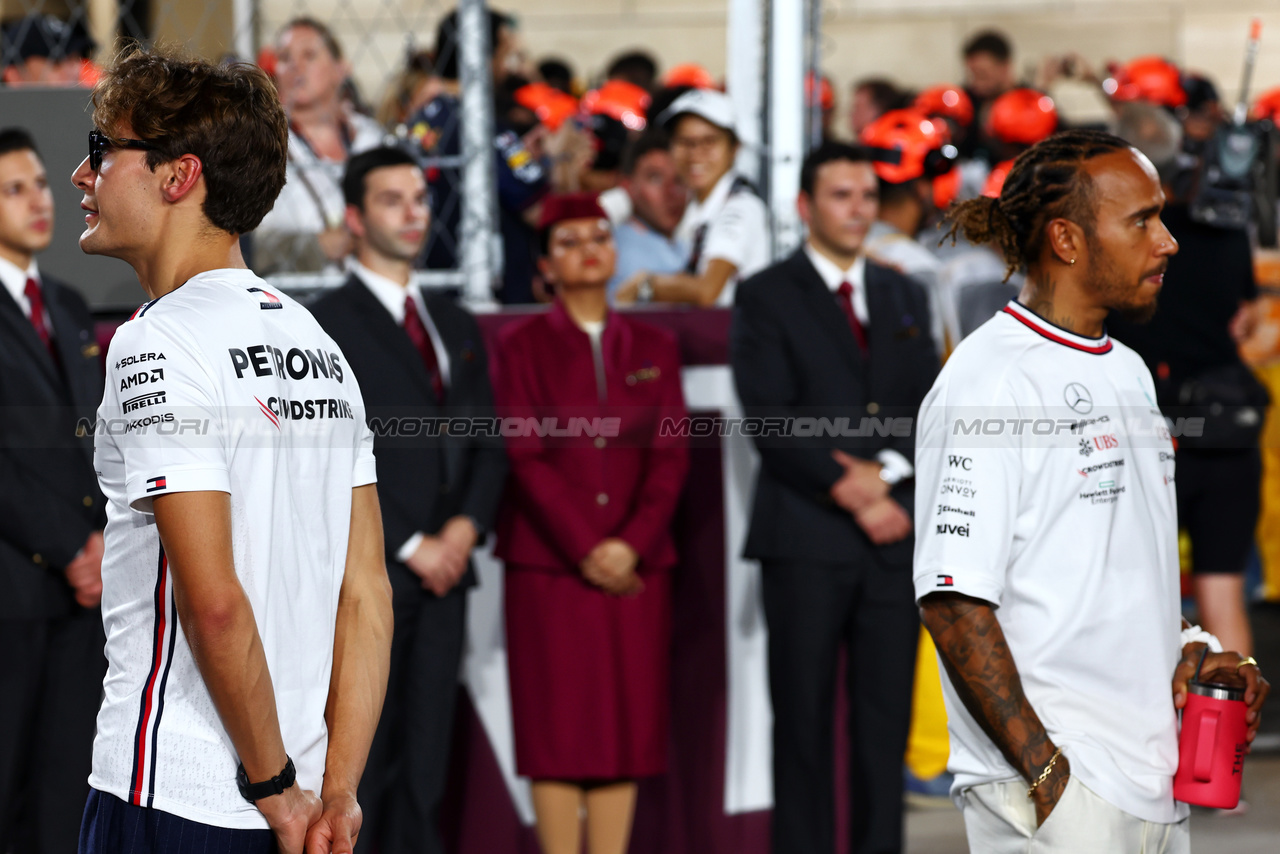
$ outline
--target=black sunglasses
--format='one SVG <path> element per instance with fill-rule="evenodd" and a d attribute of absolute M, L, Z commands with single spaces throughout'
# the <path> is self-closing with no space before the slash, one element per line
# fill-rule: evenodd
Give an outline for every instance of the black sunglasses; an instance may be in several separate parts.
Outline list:
<path fill-rule="evenodd" d="M 114 139 L 94 128 L 88 133 L 89 153 L 89 165 L 92 171 L 97 172 L 100 168 L 104 154 L 114 148 L 122 148 L 140 150 L 155 150 L 156 146 L 147 141 L 134 139 Z"/>

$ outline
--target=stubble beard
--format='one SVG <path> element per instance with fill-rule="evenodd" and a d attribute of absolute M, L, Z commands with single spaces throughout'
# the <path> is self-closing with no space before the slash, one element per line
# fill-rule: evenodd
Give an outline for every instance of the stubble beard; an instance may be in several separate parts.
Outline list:
<path fill-rule="evenodd" d="M 1139 301 L 1145 279 L 1133 286 L 1125 284 L 1123 275 L 1117 268 L 1110 255 L 1092 236 L 1087 238 L 1091 266 L 1086 282 L 1087 287 L 1101 298 L 1102 304 L 1125 322 L 1143 325 L 1153 319 L 1158 307 L 1157 299 L 1153 298 L 1146 302 Z"/>
<path fill-rule="evenodd" d="M 366 239 L 370 247 L 379 254 L 387 258 L 398 262 L 409 263 L 416 261 L 421 252 L 421 247 L 411 248 L 406 248 L 402 242 L 392 237 L 386 237 L 371 230 L 366 232 Z"/>

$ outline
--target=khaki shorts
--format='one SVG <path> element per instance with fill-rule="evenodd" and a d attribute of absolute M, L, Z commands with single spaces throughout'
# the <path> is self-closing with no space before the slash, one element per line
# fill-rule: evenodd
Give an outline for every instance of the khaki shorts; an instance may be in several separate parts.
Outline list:
<path fill-rule="evenodd" d="M 963 813 L 970 850 L 974 854 L 1124 854 L 1190 854 L 1189 818 L 1173 824 L 1148 822 L 1124 812 L 1103 800 L 1072 775 L 1060 801 L 1043 825 L 1037 829 L 1034 804 L 1026 795 L 1027 783 L 1006 782 L 981 785 L 966 789 Z"/>

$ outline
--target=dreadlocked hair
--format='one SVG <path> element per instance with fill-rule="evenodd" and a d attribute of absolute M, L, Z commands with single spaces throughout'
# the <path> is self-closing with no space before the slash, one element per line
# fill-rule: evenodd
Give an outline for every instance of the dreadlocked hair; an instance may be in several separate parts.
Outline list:
<path fill-rule="evenodd" d="M 1092 180 L 1082 166 L 1089 159 L 1130 147 L 1123 139 L 1105 132 L 1073 130 L 1056 134 L 1036 144 L 1018 156 L 1008 174 L 998 198 L 982 196 L 954 204 L 945 215 L 951 227 L 942 240 L 950 238 L 953 246 L 958 233 L 974 244 L 997 244 L 1007 262 L 1005 280 L 1039 256 L 1043 244 L 1046 224 L 1057 218 L 1065 218 L 1081 226 L 1089 236 L 1093 234 L 1095 222 Z"/>

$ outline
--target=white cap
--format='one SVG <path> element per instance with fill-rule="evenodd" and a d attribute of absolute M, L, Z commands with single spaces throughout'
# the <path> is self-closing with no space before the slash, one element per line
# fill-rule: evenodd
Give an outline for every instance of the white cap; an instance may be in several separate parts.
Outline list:
<path fill-rule="evenodd" d="M 669 128 L 677 117 L 686 114 L 695 115 L 723 129 L 736 134 L 736 126 L 733 105 L 727 95 L 719 91 L 704 89 L 694 89 L 679 96 L 659 117 L 658 122 L 664 127 Z"/>

